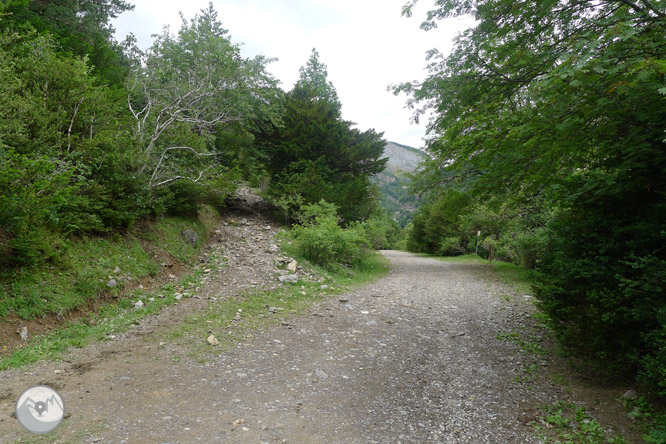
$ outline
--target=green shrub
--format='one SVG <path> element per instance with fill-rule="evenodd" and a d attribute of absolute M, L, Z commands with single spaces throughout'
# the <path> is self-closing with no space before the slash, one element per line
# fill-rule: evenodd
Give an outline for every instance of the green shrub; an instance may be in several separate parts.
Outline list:
<path fill-rule="evenodd" d="M 439 250 L 438 250 L 437 254 L 445 256 L 455 256 L 459 255 L 464 254 L 465 250 L 461 245 L 461 238 L 457 236 L 445 238 L 441 241 Z"/>
<path fill-rule="evenodd" d="M 382 249 L 388 249 L 395 248 L 396 243 L 400 240 L 401 232 L 396 222 L 392 220 L 386 215 L 375 215 L 361 224 L 367 239 L 373 249 L 377 250 Z"/>
<path fill-rule="evenodd" d="M 569 209 L 561 213 L 551 226 L 548 238 L 548 251 L 540 265 L 540 276 L 535 292 L 544 310 L 549 314 L 559 339 L 574 352 L 589 359 L 601 369 L 623 373 L 627 376 L 637 376 L 666 396 L 666 251 L 663 247 L 666 241 L 666 204 L 658 193 L 651 193 L 638 181 L 614 188 L 605 186 L 614 181 L 613 172 L 584 177 L 572 184 L 572 189 L 580 191 L 573 198 Z"/>
<path fill-rule="evenodd" d="M 317 204 L 311 204 L 303 206 L 300 218 L 302 224 L 292 228 L 289 235 L 293 241 L 293 250 L 296 255 L 300 256 L 317 265 L 328 268 L 332 266 L 353 266 L 359 263 L 370 254 L 371 246 L 366 236 L 366 232 L 360 224 L 353 224 L 343 229 L 338 223 L 338 217 L 335 205 L 322 201 Z"/>

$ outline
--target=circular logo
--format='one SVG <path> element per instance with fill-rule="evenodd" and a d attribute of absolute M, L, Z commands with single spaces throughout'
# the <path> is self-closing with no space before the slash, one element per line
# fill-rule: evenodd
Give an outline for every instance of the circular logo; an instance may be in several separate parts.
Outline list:
<path fill-rule="evenodd" d="M 53 431 L 61 422 L 65 414 L 64 402 L 62 397 L 52 387 L 41 385 L 37 385 L 25 390 L 19 398 L 16 407 L 16 417 L 21 425 L 27 430 L 34 433 L 43 434 Z"/>

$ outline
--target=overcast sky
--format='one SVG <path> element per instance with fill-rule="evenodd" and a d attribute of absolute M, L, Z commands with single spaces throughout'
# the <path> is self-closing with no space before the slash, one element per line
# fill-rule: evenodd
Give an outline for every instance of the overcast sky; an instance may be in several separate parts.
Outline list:
<path fill-rule="evenodd" d="M 422 147 L 425 130 L 425 122 L 418 126 L 410 123 L 412 111 L 405 109 L 406 99 L 404 95 L 396 97 L 386 90 L 388 85 L 425 78 L 425 52 L 434 47 L 445 53 L 450 50 L 452 40 L 459 32 L 472 23 L 471 19 L 445 21 L 435 30 L 426 32 L 419 29 L 420 22 L 432 1 L 424 0 L 415 11 L 414 18 L 401 17 L 401 9 L 407 0 L 212 0 L 224 27 L 229 30 L 233 42 L 241 44 L 242 54 L 248 58 L 259 54 L 280 59 L 269 66 L 269 70 L 282 82 L 282 89 L 290 90 L 298 77 L 300 67 L 306 64 L 313 47 L 317 49 L 342 102 L 343 118 L 355 122 L 360 130 L 374 129 L 385 134 L 385 139 L 415 147 Z M 123 14 L 113 22 L 118 40 L 122 40 L 130 31 L 136 36 L 142 50 L 150 46 L 153 34 L 160 33 L 166 24 L 174 33 L 180 26 L 179 11 L 189 19 L 207 6 L 210 0 L 134 0 L 135 10 Z"/>

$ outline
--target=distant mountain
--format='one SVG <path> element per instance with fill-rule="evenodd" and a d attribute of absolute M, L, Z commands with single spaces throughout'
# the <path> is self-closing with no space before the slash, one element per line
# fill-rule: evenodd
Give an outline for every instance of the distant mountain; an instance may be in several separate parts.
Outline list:
<path fill-rule="evenodd" d="M 415 148 L 392 142 L 388 142 L 385 148 L 383 158 L 389 158 L 385 171 L 373 177 L 373 182 L 378 185 L 381 191 L 381 204 L 398 223 L 403 227 L 412 220 L 413 212 L 419 207 L 419 199 L 409 191 L 410 179 L 409 174 L 417 171 L 421 163 L 427 158 L 426 154 Z"/>
<path fill-rule="evenodd" d="M 387 170 L 394 172 L 399 171 L 411 173 L 416 171 L 423 160 L 427 158 L 426 154 L 418 149 L 392 142 L 388 142 L 385 148 L 383 158 L 389 157 L 389 160 L 387 166 Z"/>

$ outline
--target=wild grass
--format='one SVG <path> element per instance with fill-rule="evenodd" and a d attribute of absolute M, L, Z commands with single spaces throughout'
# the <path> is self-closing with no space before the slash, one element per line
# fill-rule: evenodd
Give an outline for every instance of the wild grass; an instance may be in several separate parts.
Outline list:
<path fill-rule="evenodd" d="M 188 261 L 198 253 L 211 221 L 210 217 L 205 221 L 181 218 L 163 218 L 143 231 L 135 230 L 123 236 L 86 237 L 70 240 L 64 253 L 57 262 L 41 268 L 26 268 L 0 271 L 0 322 L 12 314 L 21 319 L 32 319 L 49 315 L 54 315 L 59 318 L 72 310 L 83 307 L 89 302 L 100 297 L 101 293 L 118 294 L 125 283 L 157 274 L 160 269 L 159 258 L 151 254 L 143 246 L 146 241 L 152 243 L 155 249 L 182 262 Z M 181 234 L 184 229 L 192 229 L 199 234 L 199 242 L 193 246 L 186 243 Z M 106 286 L 110 279 L 116 279 L 118 287 L 111 288 Z"/>
<path fill-rule="evenodd" d="M 104 340 L 110 335 L 124 331 L 144 317 L 157 312 L 165 306 L 176 302 L 173 285 L 164 285 L 152 293 L 137 289 L 128 293 L 131 284 L 137 280 L 158 274 L 164 257 L 171 257 L 186 264 L 198 254 L 209 230 L 214 226 L 219 215 L 207 207 L 199 219 L 175 218 L 164 218 L 140 230 L 134 230 L 123 236 L 89 237 L 72 240 L 66 251 L 57 263 L 41 269 L 22 269 L 0 275 L 0 323 L 10 315 L 27 320 L 52 315 L 57 320 L 72 310 L 85 309 L 103 294 L 112 297 L 99 304 L 98 310 L 66 324 L 43 336 L 32 338 L 29 342 L 0 361 L 0 370 L 20 366 L 43 359 L 58 359 L 68 348 L 84 346 L 94 340 Z M 194 270 L 180 282 L 179 287 L 195 288 L 201 276 L 201 271 Z M 196 245 L 187 244 L 181 234 L 186 228 L 198 232 L 199 240 Z M 133 303 L 140 299 L 145 303 L 145 308 L 133 309 Z M 106 285 L 112 277 L 119 284 L 112 289 Z"/>
<path fill-rule="evenodd" d="M 545 443 L 563 443 L 598 444 L 629 444 L 622 436 L 607 436 L 601 424 L 587 413 L 586 409 L 570 402 L 560 401 L 543 409 L 538 418 L 533 424 L 537 432 L 538 437 Z"/>
<path fill-rule="evenodd" d="M 330 271 L 305 263 L 305 267 L 323 278 L 315 282 L 303 280 L 293 284 L 284 284 L 273 290 L 260 290 L 246 291 L 226 300 L 211 305 L 207 311 L 188 316 L 183 323 L 170 329 L 165 335 L 164 340 L 190 344 L 194 341 L 195 347 L 190 347 L 190 357 L 202 362 L 220 354 L 240 341 L 251 339 L 259 331 L 274 325 L 281 325 L 289 317 L 311 307 L 314 302 L 348 291 L 351 287 L 365 284 L 377 280 L 386 274 L 390 268 L 388 260 L 379 254 L 367 257 L 356 269 Z M 205 339 L 212 334 L 218 342 L 217 346 L 211 347 Z"/>

